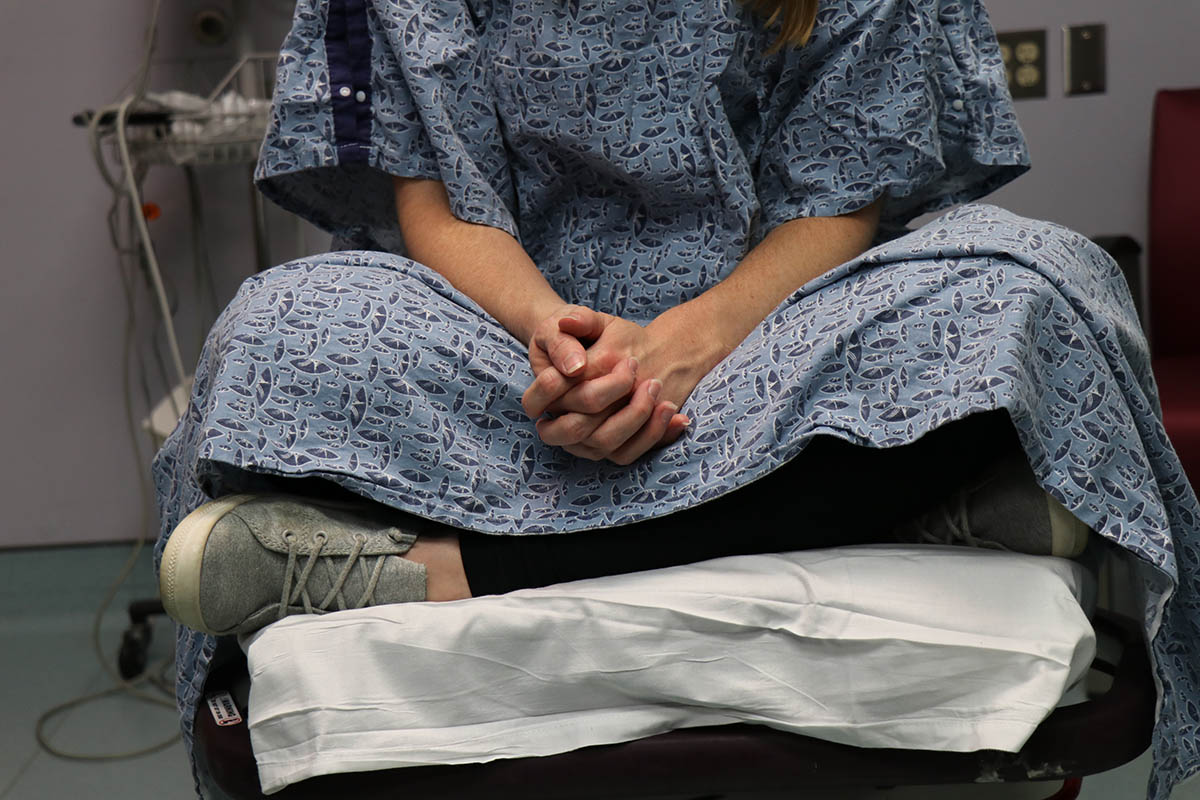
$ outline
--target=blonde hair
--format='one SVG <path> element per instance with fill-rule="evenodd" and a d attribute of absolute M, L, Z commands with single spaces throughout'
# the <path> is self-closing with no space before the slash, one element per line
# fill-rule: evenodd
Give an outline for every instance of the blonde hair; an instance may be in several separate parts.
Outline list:
<path fill-rule="evenodd" d="M 794 46 L 802 46 L 809 38 L 814 28 L 818 9 L 818 0 L 743 0 L 746 6 L 752 11 L 766 18 L 765 26 L 769 27 L 779 21 L 780 27 L 777 37 L 767 50 L 768 54 L 776 52 L 785 45 Z"/>

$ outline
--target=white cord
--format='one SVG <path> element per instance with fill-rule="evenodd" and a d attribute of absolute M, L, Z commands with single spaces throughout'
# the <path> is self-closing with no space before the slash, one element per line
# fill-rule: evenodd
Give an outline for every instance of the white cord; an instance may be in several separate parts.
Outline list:
<path fill-rule="evenodd" d="M 114 205 L 109 214 L 110 235 L 119 260 L 120 276 L 127 303 L 127 312 L 122 373 L 127 427 L 136 463 L 143 464 L 130 391 L 130 359 L 133 352 L 136 316 L 132 276 L 127 276 L 123 261 L 137 250 L 123 248 L 117 230 L 119 223 L 115 212 L 127 194 L 131 215 L 138 224 L 143 249 L 166 324 L 176 368 L 182 384 L 185 377 L 157 262 L 141 208 L 140 192 L 125 138 L 127 111 L 143 98 L 147 87 L 161 0 L 153 0 L 142 63 L 132 81 L 136 83 L 135 93 L 121 103 L 98 110 L 88 124 L 89 143 L 101 176 L 113 192 Z M 130 758 L 166 749 L 182 737 L 179 733 L 147 747 L 127 752 L 91 754 L 73 753 L 59 749 L 49 741 L 45 728 L 51 719 L 78 706 L 119 693 L 174 710 L 173 691 L 156 677 L 174 660 L 171 655 L 161 664 L 130 681 L 125 680 L 106 659 L 100 640 L 100 631 L 103 618 L 120 588 L 132 572 L 146 542 L 149 525 L 150 492 L 144 470 L 137 469 L 142 511 L 135 545 L 120 573 L 110 586 L 93 617 L 92 644 L 97 659 L 116 684 L 110 689 L 76 698 L 55 706 L 42 714 L 35 723 L 35 738 L 44 750 L 59 757 L 76 760 L 99 761 Z M 100 147 L 99 120 L 112 111 L 117 113 L 117 132 L 124 175 L 124 187 L 107 169 Z M 162 694 L 148 694 L 138 687 L 146 683 L 156 686 Z"/>
<path fill-rule="evenodd" d="M 163 284 L 162 277 L 144 214 L 140 212 L 142 205 L 140 190 L 133 171 L 132 160 L 129 151 L 126 130 L 126 120 L 129 109 L 137 97 L 130 96 L 118 106 L 116 128 L 118 145 L 125 177 L 126 187 L 143 244 L 143 252 L 164 324 L 178 385 L 185 385 L 187 378 L 178 344 L 170 307 Z"/>

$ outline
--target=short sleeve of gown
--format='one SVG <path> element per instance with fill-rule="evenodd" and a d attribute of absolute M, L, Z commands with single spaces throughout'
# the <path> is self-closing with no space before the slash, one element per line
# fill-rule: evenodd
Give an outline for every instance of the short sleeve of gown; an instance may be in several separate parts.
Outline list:
<path fill-rule="evenodd" d="M 482 36 L 464 0 L 427 0 L 395 4 L 380 0 L 300 0 L 280 54 L 271 119 L 256 171 L 257 186 L 272 200 L 333 234 L 343 246 L 402 252 L 390 175 L 442 179 L 456 217 L 496 227 L 515 235 L 511 178 L 483 58 Z"/>
<path fill-rule="evenodd" d="M 763 143 L 755 182 L 765 231 L 792 218 L 846 214 L 886 194 L 883 227 L 899 229 L 915 216 L 979 198 L 1028 170 L 1028 155 L 1007 88 L 1004 68 L 991 25 L 979 0 L 822 0 L 816 28 L 807 45 L 787 50 L 778 60 L 778 80 L 767 96 Z"/>

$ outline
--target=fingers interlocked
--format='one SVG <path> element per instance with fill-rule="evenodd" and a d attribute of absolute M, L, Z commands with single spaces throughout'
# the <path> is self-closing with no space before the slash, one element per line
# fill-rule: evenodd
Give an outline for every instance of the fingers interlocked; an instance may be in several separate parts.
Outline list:
<path fill-rule="evenodd" d="M 657 403 L 662 387 L 657 379 L 642 383 L 627 402 L 598 415 L 569 412 L 558 417 L 539 420 L 537 427 L 539 435 L 547 443 L 561 446 L 573 455 L 590 460 L 609 460 L 619 464 L 629 464 L 661 442 L 677 409 L 673 403 Z"/>

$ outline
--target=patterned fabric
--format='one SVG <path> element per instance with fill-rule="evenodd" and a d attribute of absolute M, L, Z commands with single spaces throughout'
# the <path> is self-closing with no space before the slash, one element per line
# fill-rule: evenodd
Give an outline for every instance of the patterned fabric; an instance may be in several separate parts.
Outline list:
<path fill-rule="evenodd" d="M 748 247 L 779 222 L 798 217 L 847 213 L 888 192 L 885 227 L 896 230 L 914 216 L 978 197 L 1027 169 L 1026 149 L 1005 86 L 1003 66 L 982 7 L 972 3 L 913 0 L 834 2 L 823 5 L 813 39 L 804 47 L 762 57 L 773 37 L 734 0 L 670 0 L 626 5 L 610 0 L 520 0 L 463 4 L 462 0 L 370 4 L 368 39 L 351 47 L 375 54 L 367 83 L 331 85 L 322 57 L 333 44 L 325 28 L 325 17 L 350 3 L 313 4 L 303 0 L 282 51 L 273 123 L 259 164 L 260 187 L 274 200 L 337 234 L 346 247 L 402 252 L 387 173 L 443 179 L 456 216 L 516 234 L 557 291 L 570 300 L 639 319 L 692 297 L 731 271 Z M 345 135 L 345 118 L 330 98 L 361 99 L 373 122 Z"/>
<path fill-rule="evenodd" d="M 1056 498 L 1129 554 L 1145 589 L 1146 620 L 1162 690 L 1151 797 L 1164 799 L 1173 783 L 1200 767 L 1197 630 L 1200 509 L 1165 436 L 1144 340 L 1117 266 L 1085 238 L 1054 225 L 1026 220 L 989 206 L 967 206 L 828 273 L 792 295 L 698 386 L 683 410 L 694 422 L 687 437 L 628 468 L 582 461 L 540 443 L 518 400 L 532 378 L 523 345 L 437 274 L 402 256 L 386 173 L 441 178 L 458 217 L 515 233 L 565 299 L 642 320 L 710 288 L 773 226 L 789 218 L 850 212 L 886 192 L 888 226 L 983 194 L 1025 169 L 1025 150 L 1005 90 L 996 44 L 981 6 L 958 0 L 831 0 L 823 4 L 813 42 L 763 58 L 770 34 L 731 0 L 667 0 L 626 6 L 609 0 L 430 0 L 301 2 L 280 62 L 274 121 L 258 170 L 263 191 L 360 249 L 293 261 L 248 280 L 208 337 L 188 410 L 154 464 L 165 538 L 183 516 L 211 496 L 263 486 L 282 476 L 320 476 L 398 509 L 474 530 L 513 535 L 576 531 L 646 519 L 711 499 L 777 469 L 822 433 L 881 448 L 911 441 L 940 424 L 983 410 L 1007 408 L 1039 478 Z M 216 642 L 180 629 L 178 698 L 187 735 Z"/>

